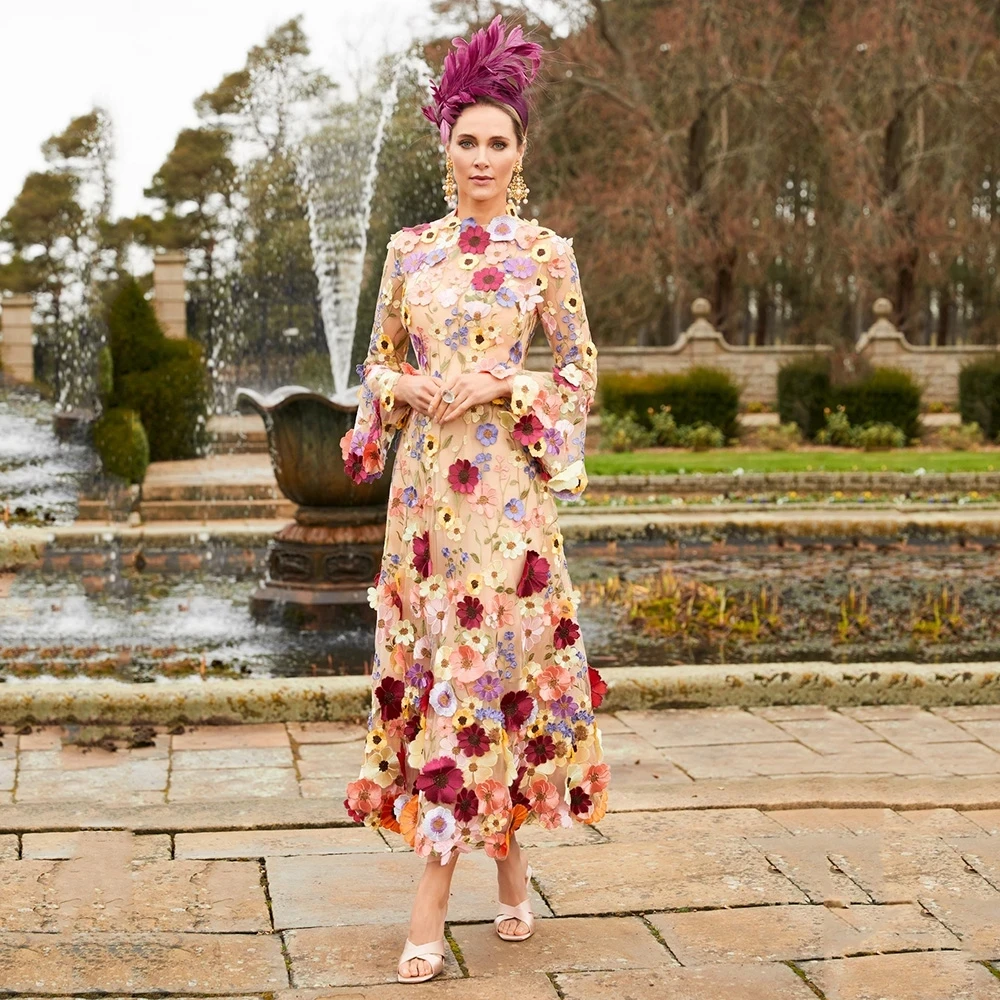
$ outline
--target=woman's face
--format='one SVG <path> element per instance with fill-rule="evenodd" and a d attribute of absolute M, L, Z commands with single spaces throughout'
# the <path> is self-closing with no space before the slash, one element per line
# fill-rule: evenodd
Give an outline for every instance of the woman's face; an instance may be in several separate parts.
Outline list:
<path fill-rule="evenodd" d="M 452 160 L 455 178 L 460 200 L 483 202 L 499 199 L 506 200 L 506 192 L 516 163 L 524 151 L 518 146 L 513 123 L 509 115 L 501 109 L 491 105 L 476 104 L 466 107 L 460 114 L 451 132 L 447 151 Z"/>

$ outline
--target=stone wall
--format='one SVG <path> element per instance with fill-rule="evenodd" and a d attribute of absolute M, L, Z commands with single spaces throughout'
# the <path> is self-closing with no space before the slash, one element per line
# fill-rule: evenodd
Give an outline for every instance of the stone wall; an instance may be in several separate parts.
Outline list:
<path fill-rule="evenodd" d="M 697 299 L 691 307 L 696 319 L 674 344 L 666 347 L 603 346 L 599 348 L 598 367 L 599 373 L 683 373 L 696 366 L 719 368 L 729 373 L 742 390 L 742 403 L 777 403 L 777 372 L 787 362 L 831 351 L 828 345 L 807 346 L 777 345 L 758 347 L 730 345 L 706 318 L 712 309 L 706 299 Z M 856 354 L 871 364 L 908 370 L 923 388 L 925 405 L 938 402 L 954 405 L 958 403 L 958 372 L 970 361 L 999 354 L 997 347 L 964 345 L 941 347 L 919 347 L 910 344 L 888 318 L 893 306 L 887 299 L 878 299 L 873 306 L 877 321 L 857 341 Z M 551 367 L 551 353 L 543 331 L 535 333 L 525 366 L 536 370 Z"/>

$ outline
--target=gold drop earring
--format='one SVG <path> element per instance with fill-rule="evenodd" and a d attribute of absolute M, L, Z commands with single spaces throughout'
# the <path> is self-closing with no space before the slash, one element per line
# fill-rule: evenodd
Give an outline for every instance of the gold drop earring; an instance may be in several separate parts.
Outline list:
<path fill-rule="evenodd" d="M 511 181 L 508 187 L 508 197 L 517 205 L 525 201 L 530 190 L 526 184 L 524 179 L 521 161 L 519 160 L 515 166 Z"/>
<path fill-rule="evenodd" d="M 457 207 L 457 185 L 454 173 L 453 163 L 450 157 L 448 157 L 446 175 L 443 185 L 443 190 L 446 203 L 452 208 Z"/>

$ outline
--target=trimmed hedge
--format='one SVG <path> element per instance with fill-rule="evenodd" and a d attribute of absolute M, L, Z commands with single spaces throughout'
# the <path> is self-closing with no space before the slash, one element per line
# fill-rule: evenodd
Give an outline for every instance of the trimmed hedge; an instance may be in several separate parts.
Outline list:
<path fill-rule="evenodd" d="M 843 405 L 851 425 L 861 427 L 879 424 L 891 424 L 901 430 L 908 441 L 920 435 L 921 389 L 908 372 L 890 368 L 875 368 L 856 381 L 842 385 L 832 385 L 829 361 L 821 357 L 786 364 L 778 373 L 778 409 L 781 422 L 796 422 L 810 441 L 825 427 L 827 411 Z"/>
<path fill-rule="evenodd" d="M 829 361 L 820 357 L 814 357 L 786 364 L 778 370 L 777 383 L 779 420 L 782 424 L 795 423 L 806 438 L 812 440 L 826 425 L 825 409 L 832 409 L 832 390 Z"/>
<path fill-rule="evenodd" d="M 977 423 L 988 441 L 1000 439 L 1000 356 L 996 357 L 973 362 L 964 366 L 959 372 L 959 408 L 963 423 Z"/>
<path fill-rule="evenodd" d="M 844 406 L 852 426 L 862 426 L 889 423 L 900 429 L 908 440 L 919 437 L 920 431 L 921 389 L 908 372 L 889 368 L 874 368 L 868 375 L 857 382 L 833 388 L 835 404 Z"/>
<path fill-rule="evenodd" d="M 93 426 L 93 441 L 102 461 L 104 471 L 108 474 L 120 477 L 130 484 L 141 483 L 144 479 L 150 460 L 149 444 L 139 414 L 132 410 L 124 408 L 114 408 L 106 411 Z"/>
<path fill-rule="evenodd" d="M 612 413 L 620 417 L 632 410 L 641 426 L 652 429 L 650 409 L 656 414 L 661 406 L 668 405 L 678 426 L 708 424 L 718 429 L 726 439 L 737 437 L 740 389 L 726 372 L 709 368 L 694 368 L 685 374 L 642 374 L 620 373 L 602 375 L 599 382 L 602 413 Z"/>

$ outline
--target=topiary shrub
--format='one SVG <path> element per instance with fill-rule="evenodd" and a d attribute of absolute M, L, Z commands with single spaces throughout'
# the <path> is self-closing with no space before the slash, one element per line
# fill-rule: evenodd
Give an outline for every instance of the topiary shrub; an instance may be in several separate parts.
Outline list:
<path fill-rule="evenodd" d="M 160 351 L 166 339 L 153 310 L 136 281 L 127 277 L 111 304 L 108 316 L 109 344 L 113 360 L 114 376 L 116 380 L 138 371 L 147 371 L 156 367 L 160 359 Z"/>
<path fill-rule="evenodd" d="M 852 425 L 859 426 L 884 423 L 895 425 L 901 431 L 907 441 L 919 437 L 920 431 L 921 388 L 907 371 L 877 366 L 859 381 L 834 387 L 834 403 L 843 406 Z"/>
<path fill-rule="evenodd" d="M 120 397 L 123 404 L 139 412 L 148 436 L 151 461 L 181 460 L 195 457 L 201 452 L 207 436 L 205 418 L 209 401 L 209 386 L 202 362 L 200 344 L 187 340 L 165 341 L 160 350 L 161 361 L 156 368 L 127 375 L 121 381 Z"/>
<path fill-rule="evenodd" d="M 959 409 L 963 423 L 977 423 L 986 439 L 990 441 L 1000 439 L 1000 356 L 976 361 L 963 366 L 959 374 Z"/>
<path fill-rule="evenodd" d="M 139 414 L 133 410 L 118 407 L 107 410 L 93 426 L 93 439 L 106 473 L 123 479 L 130 484 L 143 482 L 150 460 L 149 443 Z"/>
<path fill-rule="evenodd" d="M 134 280 L 128 278 L 110 306 L 108 321 L 112 379 L 112 391 L 105 401 L 109 407 L 122 407 L 137 411 L 147 434 L 151 461 L 179 460 L 197 457 L 206 441 L 206 421 L 210 400 L 210 385 L 203 365 L 201 346 L 195 341 L 169 339 L 164 335 L 151 306 Z"/>
<path fill-rule="evenodd" d="M 813 357 L 785 364 L 778 372 L 777 380 L 778 410 L 781 423 L 795 423 L 806 438 L 813 439 L 824 428 L 826 421 L 826 411 L 832 408 L 833 401 L 830 362 L 822 357 Z"/>
<path fill-rule="evenodd" d="M 657 413 L 662 406 L 669 406 L 677 426 L 709 423 L 719 429 L 725 439 L 735 438 L 738 433 L 739 388 L 726 372 L 710 368 L 695 368 L 685 374 L 646 374 L 618 373 L 605 375 L 599 380 L 602 414 L 611 413 L 622 416 L 632 410 L 643 426 L 652 429 L 651 414 Z"/>

